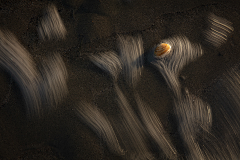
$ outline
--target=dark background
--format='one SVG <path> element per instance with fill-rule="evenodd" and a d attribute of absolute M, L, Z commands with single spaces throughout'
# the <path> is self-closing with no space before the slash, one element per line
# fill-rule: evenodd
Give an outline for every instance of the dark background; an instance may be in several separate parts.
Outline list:
<path fill-rule="evenodd" d="M 162 39 L 178 35 L 185 35 L 191 42 L 203 44 L 204 54 L 201 58 L 185 67 L 181 73 L 181 85 L 189 89 L 191 93 L 199 96 L 214 106 L 214 102 L 211 98 L 211 86 L 224 70 L 238 63 L 240 58 L 240 5 L 238 0 L 221 0 L 217 1 L 211 0 L 124 0 L 48 0 L 0 0 L 0 28 L 9 30 L 15 35 L 21 43 L 32 55 L 37 64 L 46 56 L 55 52 L 60 53 L 67 67 L 69 76 L 68 83 L 69 95 L 57 109 L 50 111 L 45 111 L 41 118 L 28 118 L 25 109 L 25 105 L 18 86 L 4 70 L 0 68 L 0 159 L 34 160 L 39 159 L 76 159 L 80 160 L 121 159 L 115 155 L 111 154 L 101 141 L 76 115 L 74 108 L 77 102 L 83 100 L 97 104 L 107 115 L 113 124 L 116 120 L 117 106 L 111 78 L 91 63 L 88 58 L 89 54 L 113 50 L 117 51 L 117 35 L 130 35 L 134 36 L 141 35 L 143 39 L 145 53 Z M 145 102 L 157 113 L 177 147 L 178 151 L 182 154 L 182 146 L 178 139 L 177 129 L 172 116 L 172 104 L 170 92 L 163 78 L 156 70 L 146 63 L 137 89 Z M 65 40 L 43 42 L 38 38 L 37 27 L 43 15 L 43 11 L 50 4 L 55 4 L 68 32 Z M 203 31 L 207 29 L 207 15 L 211 12 L 225 18 L 233 23 L 234 31 L 226 43 L 217 49 L 209 48 L 204 43 Z M 134 107 L 134 101 L 132 95 L 124 81 L 120 80 L 120 86 Z"/>

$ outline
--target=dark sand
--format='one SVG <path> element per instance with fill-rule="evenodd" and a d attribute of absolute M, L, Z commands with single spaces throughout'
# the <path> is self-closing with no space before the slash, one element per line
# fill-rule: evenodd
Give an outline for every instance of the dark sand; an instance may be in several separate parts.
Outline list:
<path fill-rule="evenodd" d="M 15 34 L 20 42 L 32 55 L 37 63 L 44 57 L 55 52 L 60 53 L 67 67 L 69 76 L 68 82 L 69 94 L 66 100 L 55 110 L 44 112 L 44 116 L 39 119 L 29 119 L 26 114 L 24 105 L 19 89 L 16 84 L 4 70 L 0 69 L 0 159 L 35 160 L 62 159 L 79 160 L 122 159 L 110 153 L 97 136 L 85 125 L 79 119 L 74 112 L 74 108 L 77 102 L 83 100 L 97 104 L 108 116 L 112 123 L 116 123 L 118 111 L 112 82 L 110 77 L 91 63 L 88 58 L 89 54 L 112 50 L 117 50 L 116 39 L 118 35 L 142 35 L 145 53 L 162 39 L 177 35 L 185 35 L 191 42 L 203 44 L 204 54 L 201 58 L 185 67 L 180 75 L 186 78 L 181 80 L 182 86 L 188 88 L 191 93 L 199 96 L 213 105 L 215 101 L 211 101 L 211 84 L 222 74 L 224 70 L 238 63 L 240 59 L 240 0 L 201 0 L 132 0 L 131 4 L 127 2 L 121 3 L 117 0 L 103 0 L 99 1 L 95 0 L 51 0 L 0 0 L 0 28 L 9 30 Z M 176 124 L 172 116 L 172 102 L 171 95 L 163 77 L 146 62 L 141 79 L 137 88 L 142 98 L 156 111 L 177 147 L 178 151 L 182 153 L 182 146 L 178 139 Z M 43 42 L 39 40 L 36 28 L 41 18 L 44 8 L 50 3 L 55 4 L 64 23 L 68 33 L 65 40 Z M 233 23 L 234 31 L 225 44 L 217 50 L 209 48 L 203 43 L 203 32 L 207 27 L 206 22 L 207 14 L 211 12 L 227 19 Z M 120 80 L 120 85 L 134 106 L 133 97 L 124 81 Z"/>

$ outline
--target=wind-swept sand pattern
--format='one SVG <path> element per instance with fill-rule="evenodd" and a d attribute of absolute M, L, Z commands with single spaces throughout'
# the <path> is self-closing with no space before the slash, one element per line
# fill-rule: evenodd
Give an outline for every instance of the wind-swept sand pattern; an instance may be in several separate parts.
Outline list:
<path fill-rule="evenodd" d="M 177 159 L 178 155 L 177 156 L 177 151 L 172 143 L 170 138 L 169 136 L 163 127 L 163 126 L 160 120 L 157 115 L 146 103 L 142 101 L 138 94 L 136 93 L 135 95 L 138 106 L 141 116 L 141 120 L 142 120 L 147 131 L 153 139 L 158 145 L 159 149 L 163 151 L 167 158 L 172 159 Z"/>
<path fill-rule="evenodd" d="M 49 39 L 61 39 L 65 38 L 67 31 L 61 18 L 57 10 L 56 6 L 52 4 L 48 6 L 45 12 L 45 14 L 42 19 L 40 23 L 39 24 L 38 29 L 39 37 L 44 40 Z"/>
<path fill-rule="evenodd" d="M 203 55 L 203 50 L 202 50 L 200 45 L 196 44 L 192 44 L 186 37 L 182 36 L 178 36 L 171 38 L 162 40 L 162 43 L 165 43 L 170 45 L 171 46 L 171 50 L 168 54 L 160 56 L 156 56 L 153 54 L 155 49 L 158 47 L 156 45 L 152 50 L 151 54 L 149 54 L 148 59 L 159 71 L 163 76 L 170 89 L 174 92 L 174 96 L 179 97 L 180 97 L 181 93 L 181 88 L 179 83 L 178 78 L 180 72 L 183 68 L 185 66 L 199 57 Z"/>
<path fill-rule="evenodd" d="M 123 70 L 122 71 L 123 75 L 129 86 L 133 86 L 134 87 L 137 83 L 141 74 L 141 72 L 143 65 L 143 55 L 144 51 L 143 46 L 143 42 L 141 37 L 137 37 L 123 36 L 119 36 L 118 41 L 118 46 L 120 54 L 120 58 L 122 62 L 123 66 Z"/>
<path fill-rule="evenodd" d="M 200 147 L 199 135 L 203 134 L 203 130 L 209 133 L 212 125 L 212 112 L 210 106 L 199 98 L 196 97 L 188 93 L 186 88 L 184 93 L 182 91 L 180 83 L 178 79 L 179 74 L 183 67 L 197 59 L 199 57 L 203 55 L 203 51 L 200 45 L 196 44 L 192 44 L 186 37 L 178 37 L 180 36 L 163 40 L 162 43 L 171 45 L 171 49 L 169 53 L 158 56 L 154 56 L 154 51 L 157 47 L 154 47 L 148 60 L 156 67 L 163 76 L 166 82 L 173 94 L 174 103 L 175 107 L 174 108 L 177 119 L 179 126 L 179 131 L 182 139 L 187 150 L 187 157 L 189 160 L 196 159 L 204 159 L 206 158 L 204 154 L 206 152 Z"/>
<path fill-rule="evenodd" d="M 131 37 L 121 37 L 120 35 L 119 40 L 119 45 L 120 55 L 123 65 L 123 75 L 128 83 L 128 84 L 130 88 L 131 86 L 134 91 L 135 95 L 135 99 L 137 103 L 141 116 L 141 120 L 144 122 L 144 126 L 142 126 L 154 140 L 159 146 L 160 148 L 169 159 L 177 159 L 177 152 L 161 123 L 157 116 L 141 99 L 136 91 L 136 85 L 137 85 L 141 75 L 141 71 L 143 67 L 144 62 L 143 55 L 144 52 L 142 39 L 139 37 L 135 38 Z M 140 126 L 139 129 L 135 128 L 136 133 L 138 129 L 140 133 Z M 134 113 L 128 116 L 130 116 L 134 117 Z M 122 98 L 121 97 L 122 101 L 127 101 Z M 129 119 L 129 123 L 132 124 L 132 121 L 131 123 Z M 137 117 L 135 118 L 136 120 L 134 121 L 137 121 Z"/>
<path fill-rule="evenodd" d="M 146 137 L 144 129 L 135 112 L 134 112 L 132 108 L 129 104 L 127 99 L 124 95 L 121 90 L 118 86 L 117 81 L 119 74 L 122 68 L 122 63 L 123 63 L 117 55 L 113 52 L 110 52 L 103 54 L 100 56 L 90 56 L 90 57 L 94 64 L 95 64 L 105 71 L 105 72 L 110 73 L 111 77 L 113 77 L 114 82 L 115 90 L 117 94 L 117 99 L 118 105 L 121 111 L 122 119 L 121 118 L 122 126 L 122 130 L 124 130 L 124 135 L 120 135 L 121 139 L 125 139 L 123 143 L 125 148 L 127 152 L 125 157 L 128 159 L 153 159 L 152 153 L 150 151 L 147 146 L 146 141 Z M 125 74 L 124 72 L 124 76 L 128 76 L 132 78 L 134 74 L 136 75 L 138 73 L 132 72 L 130 66 L 128 66 L 129 68 Z M 131 78 L 128 82 L 132 85 L 132 80 Z M 128 54 L 130 53 L 125 51 L 124 49 L 124 53 Z M 137 68 L 133 68 L 137 72 Z M 128 59 L 130 63 L 131 59 Z"/>
<path fill-rule="evenodd" d="M 186 36 L 174 36 L 174 37 L 162 40 L 162 43 L 165 43 L 170 45 L 171 47 L 171 49 L 169 53 L 168 54 L 157 57 L 158 56 L 154 56 L 154 54 L 149 54 L 149 61 L 152 62 L 157 65 L 164 66 L 170 70 L 174 73 L 177 74 L 181 71 L 183 67 L 203 55 L 203 50 L 202 50 L 200 45 L 191 43 Z M 153 53 L 157 46 L 155 46 L 154 48 L 153 46 L 152 53 Z M 156 60 L 153 59 L 155 58 Z"/>
<path fill-rule="evenodd" d="M 29 116 L 40 116 L 42 113 L 43 106 L 47 105 L 47 107 L 57 106 L 66 97 L 68 93 L 67 84 L 67 71 L 64 62 L 59 54 L 54 54 L 52 57 L 48 58 L 42 62 L 42 70 L 39 71 L 29 52 L 25 49 L 11 33 L 7 31 L 5 32 L 0 31 L 0 50 L 1 54 L 0 59 L 0 66 L 2 67 L 11 75 L 18 85 L 22 93 L 24 100 L 25 98 L 26 109 Z"/>
<path fill-rule="evenodd" d="M 122 64 L 118 56 L 115 52 L 111 51 L 105 53 L 103 53 L 99 55 L 94 55 L 90 56 L 90 58 L 93 63 L 104 71 L 110 74 L 115 83 L 117 81 L 119 74 L 120 73 L 122 68 Z"/>
<path fill-rule="evenodd" d="M 205 31 L 205 35 L 206 41 L 212 45 L 213 46 L 217 48 L 221 46 L 222 44 L 226 42 L 229 36 L 234 30 L 233 26 L 232 28 L 232 23 L 229 21 L 212 13 L 210 13 L 208 17 L 209 29 Z"/>
<path fill-rule="evenodd" d="M 189 160 L 192 159 L 205 159 L 204 150 L 203 151 L 200 145 L 201 141 L 198 135 L 204 134 L 201 132 L 209 132 L 211 131 L 212 123 L 212 115 L 210 105 L 202 101 L 201 99 L 194 96 L 186 92 L 182 97 L 181 99 L 175 100 L 175 109 L 177 118 L 179 122 L 179 131 L 182 138 L 189 153 L 187 156 Z"/>
<path fill-rule="evenodd" d="M 26 105 L 28 114 L 39 114 L 40 112 L 41 106 L 41 102 L 40 95 L 38 89 L 38 85 L 41 81 L 41 79 L 39 79 L 39 74 L 36 68 L 36 66 L 30 54 L 20 43 L 13 34 L 8 31 L 0 31 L 0 50 L 1 54 L 0 59 L 0 66 L 4 68 L 11 75 L 18 85 L 23 95 Z"/>
<path fill-rule="evenodd" d="M 219 140 L 220 138 L 223 142 L 228 154 L 229 159 L 235 159 L 240 156 L 240 148 L 239 146 L 240 134 L 239 130 L 240 126 L 240 107 L 239 109 L 240 103 L 240 84 L 239 86 L 240 78 L 240 74 L 239 65 L 228 70 L 218 79 L 217 83 L 212 86 L 212 90 L 214 95 L 216 95 L 214 97 L 217 102 L 217 108 L 219 109 L 221 118 L 217 119 L 218 122 L 221 127 L 221 131 L 219 131 L 221 134 Z"/>
<path fill-rule="evenodd" d="M 129 104 L 126 98 L 120 89 L 117 85 L 115 85 L 115 89 L 117 94 L 117 99 L 120 110 L 123 117 L 122 120 L 123 130 L 124 128 L 125 134 L 121 137 L 127 138 L 124 145 L 128 153 L 127 155 L 127 159 L 135 160 L 155 159 L 147 146 L 147 140 L 144 128 L 143 127 L 135 112 L 134 112 L 132 108 Z"/>
<path fill-rule="evenodd" d="M 143 67 L 143 52 L 144 54 L 142 38 L 138 37 L 137 38 L 131 37 L 127 37 L 119 36 L 118 42 L 119 42 L 118 46 L 120 54 L 120 57 L 113 52 L 109 52 L 99 55 L 95 55 L 89 56 L 93 63 L 106 72 L 110 74 L 114 81 L 115 90 L 117 94 L 117 99 L 120 110 L 121 110 L 122 120 L 121 130 L 124 130 L 123 134 L 119 134 L 122 140 L 127 152 L 126 157 L 128 159 L 153 159 L 155 158 L 149 149 L 147 143 L 147 135 L 150 134 L 149 136 L 153 138 L 159 146 L 161 150 L 165 153 L 167 158 L 173 159 L 177 159 L 177 151 L 176 151 L 156 114 L 147 106 L 141 101 L 139 95 L 135 97 L 140 111 L 144 122 L 144 125 L 128 102 L 127 98 L 123 94 L 117 83 L 118 76 L 121 71 L 129 87 L 133 89 L 135 94 L 138 95 L 135 89 L 141 75 L 141 71 Z"/>
<path fill-rule="evenodd" d="M 42 80 L 40 85 L 39 86 L 39 91 L 40 91 L 43 104 L 50 106 L 55 106 L 59 105 L 62 100 L 66 97 L 68 93 L 67 82 L 68 75 L 66 67 L 63 60 L 59 54 L 55 53 L 47 58 L 47 59 L 42 61 L 41 66 L 42 64 L 42 67 L 40 71 L 42 76 Z"/>
<path fill-rule="evenodd" d="M 94 131 L 106 144 L 109 150 L 110 150 L 114 153 L 119 155 L 123 155 L 125 154 L 123 150 L 120 145 L 119 146 L 118 140 L 112 127 L 106 115 L 95 106 L 92 106 L 91 104 L 84 102 L 80 102 L 78 106 L 76 107 L 77 113 L 84 123 Z"/>

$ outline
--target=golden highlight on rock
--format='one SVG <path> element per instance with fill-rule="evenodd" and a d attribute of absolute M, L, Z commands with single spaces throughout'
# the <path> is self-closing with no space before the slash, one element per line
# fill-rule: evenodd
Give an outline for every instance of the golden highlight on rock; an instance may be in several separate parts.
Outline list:
<path fill-rule="evenodd" d="M 171 46 L 170 45 L 165 43 L 160 43 L 162 44 L 159 44 L 156 48 L 154 52 L 155 56 L 161 56 L 165 54 L 168 54 L 170 52 L 171 48 Z"/>

